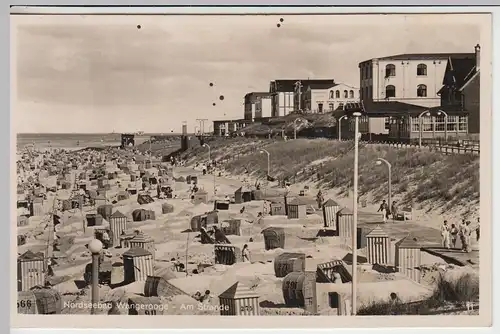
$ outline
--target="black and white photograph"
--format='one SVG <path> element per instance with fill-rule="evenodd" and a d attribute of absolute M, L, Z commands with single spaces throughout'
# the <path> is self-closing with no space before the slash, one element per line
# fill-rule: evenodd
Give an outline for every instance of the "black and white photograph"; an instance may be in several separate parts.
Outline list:
<path fill-rule="evenodd" d="M 481 125 L 491 112 L 489 87 L 481 87 L 481 75 L 491 77 L 491 43 L 481 35 L 490 14 L 332 14 L 314 15 L 271 14 L 258 15 L 12 15 L 12 131 L 15 135 L 15 190 L 17 250 L 17 314 L 27 323 L 30 315 L 122 315 L 243 317 L 324 316 L 478 316 L 492 307 L 480 301 L 480 252 L 491 246 L 479 236 L 483 225 L 490 229 L 490 217 L 480 219 L 480 148 Z"/>

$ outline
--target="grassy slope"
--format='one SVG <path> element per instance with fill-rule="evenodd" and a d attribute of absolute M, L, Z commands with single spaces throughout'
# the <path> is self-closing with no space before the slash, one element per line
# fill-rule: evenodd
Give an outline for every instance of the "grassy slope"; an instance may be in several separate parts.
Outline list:
<path fill-rule="evenodd" d="M 400 149 L 379 145 L 360 145 L 359 154 L 359 189 L 362 200 L 366 199 L 370 202 L 378 202 L 387 195 L 387 172 L 385 166 L 377 166 L 374 162 L 378 156 L 384 158 L 392 164 L 392 183 L 393 198 L 397 198 L 402 203 L 419 204 L 430 211 L 438 209 L 447 210 L 458 207 L 463 211 L 470 207 L 476 207 L 479 202 L 479 157 L 471 155 L 445 155 L 427 150 L 409 149 Z M 263 147 L 271 153 L 271 175 L 275 177 L 295 177 L 295 182 L 313 182 L 318 186 L 337 189 L 342 196 L 348 194 L 353 174 L 353 143 L 331 141 L 323 139 L 301 139 L 286 142 L 237 138 L 230 140 L 217 140 L 210 142 L 212 158 L 228 159 L 225 169 L 232 174 L 239 175 L 247 168 L 254 177 L 265 176 L 267 165 L 266 154 L 259 154 L 258 147 Z M 207 148 L 196 148 L 187 152 L 188 157 L 202 161 L 206 158 Z M 318 173 L 322 176 L 317 180 Z"/>
<path fill-rule="evenodd" d="M 270 130 L 273 133 L 280 133 L 282 129 L 288 133 L 292 133 L 296 124 L 297 128 L 297 132 L 305 128 L 314 127 L 331 127 L 335 126 L 336 122 L 335 118 L 333 117 L 331 113 L 325 113 L 323 114 L 306 114 L 302 115 L 296 114 L 292 114 L 282 117 L 271 119 L 268 124 L 262 124 L 258 123 L 252 124 L 242 130 L 249 136 L 256 135 L 264 135 L 269 134 Z M 294 124 L 294 120 L 298 118 L 302 119 Z"/>

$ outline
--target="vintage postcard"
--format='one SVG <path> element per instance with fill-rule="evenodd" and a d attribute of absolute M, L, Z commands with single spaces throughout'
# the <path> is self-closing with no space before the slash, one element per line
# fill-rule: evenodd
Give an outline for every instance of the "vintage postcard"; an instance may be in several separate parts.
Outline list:
<path fill-rule="evenodd" d="M 18 327 L 113 327 L 134 328 L 292 327 L 491 326 L 491 188 L 490 176 L 492 43 L 490 14 L 350 13 L 265 12 L 249 15 L 235 15 L 11 15 L 12 81 L 12 240 L 18 240 L 12 255 L 13 326 Z"/>

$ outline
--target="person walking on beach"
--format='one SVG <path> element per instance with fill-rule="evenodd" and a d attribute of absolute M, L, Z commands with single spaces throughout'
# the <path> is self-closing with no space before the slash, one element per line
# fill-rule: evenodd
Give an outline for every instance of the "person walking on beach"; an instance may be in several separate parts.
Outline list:
<path fill-rule="evenodd" d="M 462 220 L 460 224 L 459 225 L 458 229 L 458 233 L 461 243 L 461 250 L 464 251 L 465 249 L 465 244 L 466 244 L 464 231 L 465 229 L 465 224 L 466 226 L 465 220 Z"/>
<path fill-rule="evenodd" d="M 476 241 L 479 242 L 480 236 L 480 219 L 478 216 L 477 221 L 477 225 L 475 230 L 476 234 Z"/>
<path fill-rule="evenodd" d="M 443 224 L 441 227 L 442 246 L 442 247 L 448 249 L 450 249 L 450 228 L 448 225 L 448 223 L 446 219 L 443 223 Z"/>
<path fill-rule="evenodd" d="M 392 215 L 392 219 L 394 220 L 397 219 L 398 212 L 397 203 L 396 201 L 393 201 L 391 206 L 391 210 L 390 210 Z"/>
<path fill-rule="evenodd" d="M 472 232 L 470 226 L 471 222 L 469 221 L 467 221 L 463 229 L 464 240 L 464 244 L 463 251 L 467 253 L 471 252 L 470 251 L 470 237 Z"/>
<path fill-rule="evenodd" d="M 380 206 L 377 212 L 381 212 L 383 216 L 383 223 L 386 223 L 388 212 L 388 206 L 385 200 L 384 199 Z"/>
<path fill-rule="evenodd" d="M 454 248 L 456 248 L 456 244 L 458 236 L 459 231 L 455 224 L 451 224 L 450 233 L 451 242 L 451 246 Z"/>
<path fill-rule="evenodd" d="M 243 246 L 242 255 L 243 262 L 250 262 L 250 253 L 248 247 L 248 245 L 246 244 Z"/>
<path fill-rule="evenodd" d="M 108 233 L 106 232 L 108 231 L 103 231 L 102 236 L 102 238 L 104 249 L 108 249 L 108 248 L 110 244 L 110 238 Z"/>
<path fill-rule="evenodd" d="M 317 194 L 316 199 L 318 205 L 318 209 L 321 209 L 322 207 L 323 201 L 324 203 L 324 198 L 322 193 L 320 189 Z"/>

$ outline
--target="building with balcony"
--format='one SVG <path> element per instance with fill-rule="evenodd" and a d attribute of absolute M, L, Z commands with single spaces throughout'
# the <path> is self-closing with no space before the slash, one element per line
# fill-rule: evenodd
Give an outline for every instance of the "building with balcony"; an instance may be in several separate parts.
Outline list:
<path fill-rule="evenodd" d="M 301 94 L 303 109 L 305 112 L 318 113 L 332 112 L 341 109 L 349 102 L 359 102 L 359 88 L 342 83 L 331 83 L 323 84 L 313 83 L 308 85 L 303 95 Z"/>
<path fill-rule="evenodd" d="M 251 92 L 247 94 L 246 94 L 244 98 L 244 119 L 252 121 L 253 119 L 257 117 L 256 114 L 257 113 L 256 106 L 257 101 L 262 97 L 269 98 L 270 100 L 271 94 L 268 92 Z"/>
<path fill-rule="evenodd" d="M 300 110 L 304 108 L 299 101 L 302 101 L 302 95 L 310 84 L 333 84 L 335 83 L 334 79 L 281 79 L 279 80 L 274 80 L 270 82 L 270 86 L 269 93 L 271 94 L 272 112 L 271 111 L 272 117 L 281 117 Z"/>

